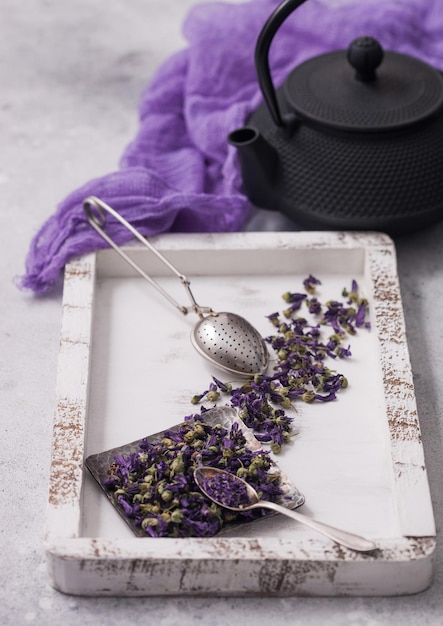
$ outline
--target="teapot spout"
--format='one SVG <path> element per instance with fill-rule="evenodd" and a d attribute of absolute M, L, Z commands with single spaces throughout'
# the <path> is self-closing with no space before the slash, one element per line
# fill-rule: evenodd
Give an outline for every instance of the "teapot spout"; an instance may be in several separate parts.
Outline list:
<path fill-rule="evenodd" d="M 273 205 L 273 194 L 272 190 L 278 161 L 278 156 L 276 151 L 264 138 L 257 129 L 251 126 L 245 126 L 230 133 L 228 137 L 228 142 L 237 148 L 241 171 L 244 191 L 250 200 L 259 207 L 268 207 Z"/>

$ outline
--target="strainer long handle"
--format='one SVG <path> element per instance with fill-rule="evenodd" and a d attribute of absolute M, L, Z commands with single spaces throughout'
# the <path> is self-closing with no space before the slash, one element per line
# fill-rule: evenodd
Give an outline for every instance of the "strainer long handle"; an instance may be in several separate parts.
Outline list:
<path fill-rule="evenodd" d="M 135 271 L 154 287 L 172 304 L 184 314 L 186 314 L 191 310 L 195 312 L 201 316 L 205 313 L 211 313 L 210 307 L 200 307 L 197 303 L 190 288 L 190 281 L 144 237 L 126 220 L 116 211 L 102 200 L 94 196 L 90 196 L 84 200 L 83 207 L 88 221 L 95 230 Z M 131 259 L 109 235 L 105 232 L 106 218 L 105 212 L 111 215 L 129 230 L 133 236 L 159 258 L 180 280 L 187 292 L 191 302 L 191 307 L 182 306 L 151 277 Z"/>

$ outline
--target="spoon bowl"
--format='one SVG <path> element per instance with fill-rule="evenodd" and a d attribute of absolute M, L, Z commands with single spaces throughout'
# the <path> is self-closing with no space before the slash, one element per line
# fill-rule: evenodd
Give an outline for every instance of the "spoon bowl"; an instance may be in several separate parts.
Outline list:
<path fill-rule="evenodd" d="M 374 542 L 363 537 L 317 521 L 297 512 L 273 502 L 261 500 L 253 487 L 245 481 L 228 471 L 212 467 L 202 466 L 194 469 L 194 478 L 197 485 L 207 498 L 222 507 L 237 512 L 244 512 L 260 508 L 268 509 L 286 515 L 294 520 L 307 526 L 326 536 L 333 541 L 353 550 L 361 552 L 367 552 L 375 550 L 377 546 Z"/>

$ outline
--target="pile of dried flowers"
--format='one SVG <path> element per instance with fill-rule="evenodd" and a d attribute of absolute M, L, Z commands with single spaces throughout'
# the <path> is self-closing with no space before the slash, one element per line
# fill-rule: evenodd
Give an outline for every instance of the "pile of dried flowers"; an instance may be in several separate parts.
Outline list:
<path fill-rule="evenodd" d="M 348 341 L 350 335 L 355 335 L 359 328 L 370 328 L 367 318 L 368 301 L 360 296 L 357 282 L 353 279 L 350 290 L 344 289 L 342 293 L 344 301 L 330 300 L 322 304 L 315 295 L 320 280 L 311 275 L 303 281 L 304 292 L 286 292 L 282 297 L 288 307 L 281 313 L 272 313 L 268 317 L 276 332 L 265 339 L 275 352 L 276 362 L 271 375 L 258 375 L 237 388 L 214 377 L 208 389 L 192 398 L 194 405 L 206 400 L 214 403 L 224 396 L 228 396 L 232 407 L 237 408 L 246 425 L 251 428 L 259 441 L 269 444 L 273 452 L 278 453 L 282 445 L 290 440 L 293 433 L 293 417 L 286 412 L 297 399 L 306 402 L 328 402 L 336 399 L 338 393 L 349 385 L 346 377 L 325 365 L 328 360 L 343 359 L 352 356 Z M 303 306 L 314 323 L 310 323 L 302 313 Z"/>
<path fill-rule="evenodd" d="M 211 498 L 229 508 L 241 508 L 250 504 L 250 499 L 246 483 L 237 479 L 232 473 L 217 473 L 203 478 L 202 482 L 204 490 Z"/>
<path fill-rule="evenodd" d="M 204 413 L 200 416 L 186 421 L 177 428 L 165 432 L 162 437 L 155 441 L 143 440 L 138 451 L 128 455 L 117 455 L 108 471 L 108 477 L 103 486 L 111 491 L 116 502 L 133 525 L 144 530 L 147 536 L 158 537 L 198 537 L 213 536 L 228 522 L 249 520 L 265 514 L 264 512 L 246 512 L 238 514 L 220 507 L 207 499 L 196 485 L 193 473 L 196 467 L 203 465 L 221 468 L 244 479 L 256 489 L 264 500 L 275 500 L 282 492 L 279 473 L 270 470 L 273 465 L 268 452 L 261 450 L 254 451 L 247 447 L 245 437 L 238 423 L 234 422 L 230 428 L 217 424 L 212 425 L 206 422 Z"/>

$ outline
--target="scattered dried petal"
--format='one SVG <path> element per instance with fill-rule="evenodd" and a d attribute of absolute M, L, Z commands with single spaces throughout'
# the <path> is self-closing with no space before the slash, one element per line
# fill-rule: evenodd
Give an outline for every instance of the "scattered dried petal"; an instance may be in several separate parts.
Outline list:
<path fill-rule="evenodd" d="M 290 305 L 281 314 L 288 320 L 282 323 L 280 313 L 275 312 L 267 316 L 276 333 L 264 339 L 275 352 L 277 362 L 271 375 L 257 375 L 239 387 L 234 388 L 231 383 L 224 383 L 215 378 L 209 390 L 197 396 L 198 402 L 206 400 L 214 401 L 218 398 L 210 391 L 215 387 L 220 392 L 228 395 L 231 406 L 237 408 L 242 419 L 260 441 L 269 444 L 274 452 L 280 451 L 282 445 L 291 439 L 293 418 L 284 412 L 291 408 L 294 401 L 301 400 L 305 402 L 328 402 L 336 399 L 338 393 L 349 385 L 343 374 L 330 371 L 326 364 L 327 359 L 343 359 L 352 357 L 350 345 L 342 345 L 349 335 L 355 335 L 357 328 L 371 328 L 366 318 L 368 311 L 368 302 L 358 294 L 358 283 L 354 279 L 351 283 L 351 290 L 344 289 L 342 295 L 346 301 L 331 300 L 322 305 L 317 297 L 309 297 L 305 294 L 287 291 L 281 298 Z M 312 296 L 322 281 L 311 275 L 303 281 L 304 290 Z M 320 319 L 314 326 L 298 313 L 304 301 L 310 314 Z M 327 340 L 322 340 L 322 331 L 325 327 L 334 330 Z"/>

